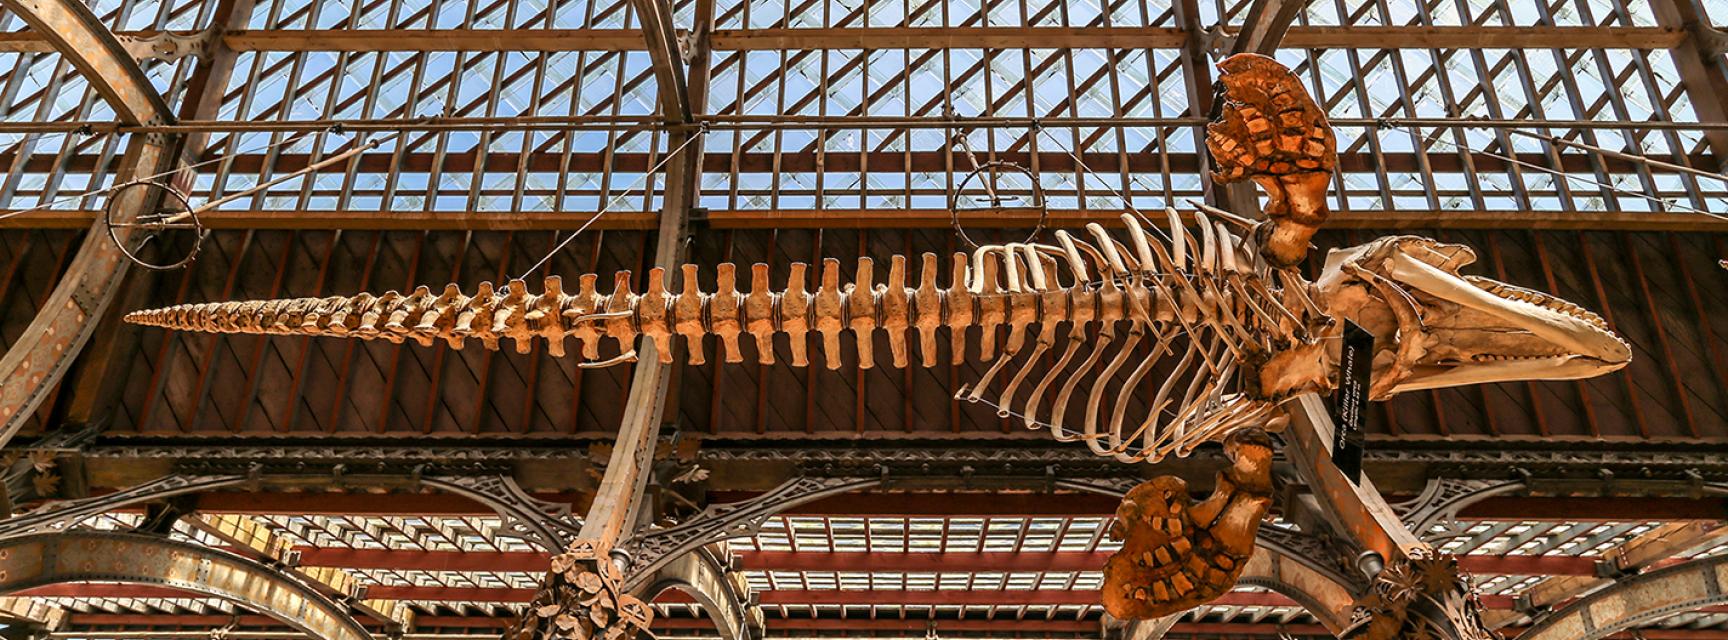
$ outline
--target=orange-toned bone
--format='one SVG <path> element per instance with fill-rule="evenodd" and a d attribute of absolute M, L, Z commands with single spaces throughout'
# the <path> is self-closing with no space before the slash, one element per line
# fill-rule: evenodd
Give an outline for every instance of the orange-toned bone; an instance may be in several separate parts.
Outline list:
<path fill-rule="evenodd" d="M 1202 503 L 1191 505 L 1186 483 L 1176 476 L 1160 476 L 1136 487 L 1124 497 L 1111 532 L 1124 546 L 1108 560 L 1104 572 L 1103 602 L 1109 614 L 1124 619 L 1150 619 L 1178 613 L 1213 600 L 1233 588 L 1252 553 L 1257 530 L 1271 503 L 1271 442 L 1263 430 L 1247 429 L 1236 431 L 1224 442 L 1232 466 L 1219 473 L 1214 493 Z"/>
<path fill-rule="evenodd" d="M 1291 266 L 1305 258 L 1310 238 L 1330 214 L 1326 203 L 1327 187 L 1336 168 L 1336 137 L 1323 111 L 1288 69 L 1271 58 L 1255 54 L 1236 54 L 1218 64 L 1224 89 L 1222 108 L 1217 118 L 1207 126 L 1206 144 L 1216 164 L 1213 179 L 1226 183 L 1251 178 L 1268 196 L 1264 212 L 1270 220 L 1258 232 L 1262 253 L 1274 266 Z"/>

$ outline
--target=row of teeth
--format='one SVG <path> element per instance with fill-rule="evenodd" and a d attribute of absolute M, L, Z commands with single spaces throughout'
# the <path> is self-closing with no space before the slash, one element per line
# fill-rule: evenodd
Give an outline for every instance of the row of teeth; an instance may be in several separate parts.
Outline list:
<path fill-rule="evenodd" d="M 1501 298 L 1525 302 L 1581 319 L 1605 330 L 1609 328 L 1604 320 L 1598 315 L 1571 302 L 1542 293 L 1514 286 L 1477 278 L 1471 278 L 1472 282 L 1481 288 Z"/>
<path fill-rule="evenodd" d="M 1505 361 L 1530 360 L 1538 360 L 1556 357 L 1555 355 L 1540 355 L 1518 356 L 1490 354 L 1478 354 L 1471 357 L 1474 362 Z"/>

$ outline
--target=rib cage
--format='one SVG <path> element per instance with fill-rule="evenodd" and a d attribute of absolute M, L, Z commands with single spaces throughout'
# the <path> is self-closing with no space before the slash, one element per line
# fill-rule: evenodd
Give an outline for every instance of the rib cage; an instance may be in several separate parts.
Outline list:
<path fill-rule="evenodd" d="M 788 334 L 793 366 L 809 365 L 808 333 L 818 333 L 824 365 L 840 369 L 842 336 L 849 335 L 861 368 L 875 367 L 874 333 L 885 330 L 893 367 L 911 366 L 910 334 L 915 333 L 920 365 L 937 365 L 939 331 L 947 327 L 954 364 L 966 361 L 968 334 L 978 328 L 978 360 L 991 363 L 977 383 L 962 388 L 956 397 L 991 404 L 1001 416 L 1018 416 L 1028 428 L 1048 428 L 1059 441 L 1083 440 L 1097 453 L 1133 461 L 1185 454 L 1196 445 L 1269 418 L 1273 403 L 1232 389 L 1240 374 L 1269 352 L 1309 340 L 1310 320 L 1322 317 L 1295 271 L 1270 269 L 1250 242 L 1200 213 L 1188 227 L 1176 212 L 1167 210 L 1168 236 L 1134 215 L 1123 215 L 1125 245 L 1097 223 L 1078 236 L 1058 230 L 1055 244 L 988 245 L 949 259 L 949 288 L 940 287 L 938 256 L 923 254 L 916 286 L 909 286 L 906 257 L 892 256 L 885 284 L 877 284 L 872 259 L 860 258 L 851 284 L 840 286 L 840 262 L 825 259 L 814 292 L 807 287 L 808 265 L 793 263 L 783 290 L 772 291 L 767 264 L 751 265 L 749 293 L 737 291 L 738 266 L 718 264 L 714 292 L 701 291 L 696 265 L 682 265 L 682 291 L 668 292 L 664 270 L 652 269 L 643 294 L 632 292 L 630 272 L 616 273 L 611 294 L 601 295 L 596 274 L 580 276 L 575 294 L 565 292 L 560 277 L 547 277 L 542 293 L 530 293 L 524 280 L 511 280 L 501 290 L 482 282 L 472 297 L 452 283 L 436 294 L 426 286 L 400 293 L 182 305 L 128 314 L 128 322 L 182 330 L 227 333 L 343 336 L 431 345 L 440 340 L 459 350 L 472 338 L 491 350 L 508 338 L 522 354 L 544 339 L 552 356 L 565 356 L 565 337 L 576 337 L 586 367 L 634 360 L 637 338 L 654 340 L 661 362 L 673 361 L 673 336 L 684 336 L 689 364 L 706 363 L 702 338 L 713 334 L 727 362 L 743 362 L 741 339 L 753 338 L 760 363 L 774 364 L 774 333 Z M 1140 419 L 1126 416 L 1134 392 L 1164 363 L 1174 361 Z M 621 355 L 601 360 L 601 341 L 615 340 Z M 1142 344 L 1151 344 L 1150 356 L 1132 363 Z M 1069 405 L 1084 400 L 1076 425 Z"/>

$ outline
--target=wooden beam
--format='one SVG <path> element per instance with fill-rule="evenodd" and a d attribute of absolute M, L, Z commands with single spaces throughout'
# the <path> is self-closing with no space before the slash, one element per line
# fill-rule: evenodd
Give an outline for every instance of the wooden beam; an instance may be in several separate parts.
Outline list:
<path fill-rule="evenodd" d="M 660 114 L 667 122 L 688 123 L 695 111 L 688 91 L 684 57 L 675 28 L 674 9 L 670 0 L 631 0 L 641 26 L 640 32 L 651 60 L 658 87 L 656 95 L 660 105 Z M 671 136 L 682 143 L 682 136 Z"/>
<path fill-rule="evenodd" d="M 1328 228 L 1375 230 L 1562 230 L 1728 232 L 1728 220 L 1684 212 L 1596 211 L 1428 211 L 1403 209 L 1383 212 L 1351 211 L 1335 213 L 1327 222 Z M 433 230 L 489 231 L 574 230 L 594 216 L 591 212 L 482 212 L 257 210 L 209 212 L 200 218 L 207 228 L 218 230 L 252 229 Z M 712 210 L 706 219 L 711 229 L 928 229 L 951 227 L 949 211 L 926 209 L 831 209 L 827 210 Z M 97 211 L 54 211 L 36 211 L 0 221 L 0 229 L 85 229 L 101 214 Z M 969 229 L 1015 229 L 1035 227 L 1039 216 L 1036 211 L 1012 209 L 1000 211 L 962 211 L 961 222 Z M 1120 225 L 1118 210 L 1050 210 L 1047 227 L 1076 228 L 1094 222 L 1110 226 Z M 590 230 L 651 230 L 657 228 L 658 215 L 647 212 L 613 212 L 591 225 Z"/>
<path fill-rule="evenodd" d="M 1557 26 L 1482 27 L 1474 26 L 1297 26 L 1289 29 L 1280 45 L 1287 48 L 1410 49 L 1469 49 L 1474 48 L 1517 49 L 1566 49 L 1589 48 L 1651 50 L 1665 50 L 1679 45 L 1688 36 L 1683 30 L 1663 27 L 1579 27 Z"/>
<path fill-rule="evenodd" d="M 554 52 L 569 51 L 642 51 L 646 49 L 641 32 L 630 29 L 331 29 L 327 30 L 246 30 L 230 31 L 221 39 L 231 50 L 256 52 L 307 51 L 404 52 L 446 51 L 487 52 L 522 51 Z"/>
<path fill-rule="evenodd" d="M 441 230 L 488 231 L 575 230 L 594 217 L 593 212 L 443 212 L 416 210 L 383 212 L 378 211 L 255 210 L 251 211 L 216 211 L 201 215 L 200 220 L 208 229 L 268 229 L 291 230 L 330 229 L 353 230 Z M 100 211 L 35 211 L 0 221 L 0 228 L 83 229 L 100 216 Z M 610 212 L 588 228 L 592 230 L 652 230 L 658 227 L 658 215 L 651 212 Z"/>
<path fill-rule="evenodd" d="M 1150 27 L 873 27 L 869 28 L 792 28 L 716 31 L 713 36 L 715 49 L 723 51 L 803 50 L 808 49 L 933 49 L 1106 48 L 1167 49 L 1181 47 L 1187 33 L 1179 28 Z"/>
<path fill-rule="evenodd" d="M 225 35 L 244 28 L 251 17 L 256 0 L 220 0 L 211 20 L 211 32 L 217 36 L 200 56 L 187 85 L 187 94 L 180 112 L 180 119 L 193 121 L 213 119 L 219 116 L 223 97 L 240 52 L 229 44 Z M 190 162 L 205 152 L 210 133 L 198 132 L 186 136 L 182 152 Z"/>
<path fill-rule="evenodd" d="M 553 152 L 488 152 L 481 160 L 472 151 L 459 153 L 405 152 L 366 153 L 354 157 L 354 170 L 360 173 L 423 172 L 435 169 L 445 172 L 567 172 L 590 173 L 606 170 L 642 172 L 656 165 L 665 156 L 639 152 L 601 152 L 564 154 Z M 864 171 L 893 173 L 945 171 L 953 151 L 878 151 L 827 155 L 819 168 L 815 154 L 776 154 L 769 152 L 701 153 L 704 171 L 748 173 L 777 173 L 829 171 L 846 172 Z M 1479 153 L 1471 154 L 1469 166 L 1455 153 L 1430 153 L 1424 158 L 1408 152 L 1382 154 L 1356 153 L 1339 155 L 1340 172 L 1370 174 L 1381 172 L 1415 173 L 1424 171 L 1424 162 L 1433 173 L 1507 173 L 1514 165 L 1500 157 Z M 1082 161 L 1098 174 L 1135 173 L 1191 174 L 1202 171 L 1201 158 L 1193 153 L 1162 154 L 1150 152 L 1091 152 L 1080 154 Z M 267 166 L 274 172 L 289 172 L 304 168 L 320 159 L 299 153 L 241 154 L 222 158 L 236 174 L 262 172 Z M 1595 171 L 1593 161 L 1611 173 L 1633 173 L 1646 168 L 1661 176 L 1674 173 L 1617 158 L 1578 153 L 1561 155 L 1556 170 L 1581 174 Z M 1071 173 L 1077 168 L 1073 157 L 1064 151 L 998 151 L 997 159 L 1029 166 L 1036 163 L 1044 173 Z M 18 168 L 27 173 L 58 171 L 79 172 L 95 170 L 103 159 L 90 153 L 63 157 L 31 157 Z M 1520 153 L 1513 156 L 1519 163 L 1555 163 L 1555 159 L 1540 153 Z M 1713 154 L 1692 154 L 1683 159 L 1697 167 L 1716 162 Z M 0 153 L 0 163 L 9 164 L 15 159 L 12 153 Z"/>
<path fill-rule="evenodd" d="M 1403 209 L 1386 211 L 1352 211 L 1335 213 L 1327 222 L 1328 228 L 1383 230 L 1438 229 L 1576 229 L 1609 230 L 1728 231 L 1728 220 L 1691 213 L 1516 211 L 1429 211 Z M 714 228 L 950 228 L 951 213 L 937 210 L 800 210 L 754 211 L 710 211 L 708 219 Z M 1029 228 L 1037 224 L 1039 214 L 1033 210 L 963 211 L 961 218 L 966 228 Z M 1049 212 L 1048 228 L 1075 228 L 1093 222 L 1119 227 L 1121 210 L 1061 210 Z"/>
<path fill-rule="evenodd" d="M 1687 551 L 1728 537 L 1728 527 L 1722 522 L 1689 522 L 1663 525 L 1645 534 L 1607 551 L 1604 558 L 1617 572 L 1631 572 L 1643 569 Z"/>
<path fill-rule="evenodd" d="M 1106 552 L 827 552 L 739 551 L 734 553 L 745 569 L 753 571 L 893 572 L 1067 572 L 1100 570 L 1111 554 Z M 545 569 L 550 554 L 540 552 L 444 551 L 379 549 L 359 549 L 296 546 L 301 566 L 395 570 L 529 572 L 536 573 Z M 1552 555 L 1532 556 L 1472 554 L 1459 557 L 1463 569 L 1477 575 L 1593 576 L 1600 557 Z"/>
<path fill-rule="evenodd" d="M 887 27 L 783 28 L 716 30 L 711 34 L 713 51 L 762 51 L 820 49 L 1018 49 L 1022 48 L 1131 49 L 1183 49 L 1191 31 L 1172 27 L 1033 27 Z M 303 52 L 308 51 L 401 52 L 461 51 L 476 52 L 645 51 L 642 34 L 630 29 L 293 29 L 285 30 L 225 30 L 217 40 L 234 52 Z M 1300 48 L 1378 49 L 1384 48 L 1423 49 L 1504 48 L 1510 49 L 1583 48 L 1669 50 L 1687 41 L 1689 33 L 1676 25 L 1659 27 L 1477 26 L 1291 26 L 1279 46 Z M 53 50 L 49 42 L 34 31 L 0 33 L 0 52 L 41 53 Z M 154 31 L 127 31 L 121 35 L 145 39 L 160 34 Z M 1240 27 L 1226 27 L 1222 33 L 1235 38 L 1243 32 Z"/>

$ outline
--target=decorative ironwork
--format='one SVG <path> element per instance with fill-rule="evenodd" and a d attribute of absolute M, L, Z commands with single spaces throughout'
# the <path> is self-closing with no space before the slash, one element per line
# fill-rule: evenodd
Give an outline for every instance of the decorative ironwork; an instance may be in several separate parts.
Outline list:
<path fill-rule="evenodd" d="M 1500 481 L 1474 479 L 1431 478 L 1422 493 L 1411 501 L 1392 506 L 1399 512 L 1400 518 L 1411 531 L 1426 541 L 1447 537 L 1444 532 L 1433 532 L 1434 527 L 1457 523 L 1462 510 L 1485 499 L 1522 490 L 1527 487 L 1527 481 L 1521 479 Z"/>
<path fill-rule="evenodd" d="M 495 467 L 521 460 L 557 460 L 582 461 L 588 458 L 586 452 L 565 447 L 508 447 L 392 446 L 356 447 L 309 444 L 288 446 L 210 445 L 100 445 L 83 449 L 82 457 L 89 458 L 131 459 L 167 459 L 192 462 L 249 462 L 256 461 L 364 463 L 408 467 L 421 463 L 436 463 L 442 468 L 473 464 L 491 464 Z"/>
<path fill-rule="evenodd" d="M 1455 556 L 1424 547 L 1415 549 L 1380 572 L 1360 600 L 1349 627 L 1338 636 L 1350 640 L 1490 640 L 1496 637 L 1480 619 L 1481 604 L 1472 590 L 1469 580 L 1461 571 Z"/>
<path fill-rule="evenodd" d="M 1306 610 L 1317 617 L 1323 617 L 1327 609 L 1325 604 L 1317 596 L 1286 582 L 1272 577 L 1245 574 L 1237 580 L 1237 585 L 1263 588 L 1288 597 Z"/>
<path fill-rule="evenodd" d="M 1347 570 L 1345 553 L 1335 541 L 1289 527 L 1266 524 L 1257 532 L 1256 545 L 1315 572 L 1338 584 L 1347 585 L 1354 591 L 1365 585 L 1365 581 L 1357 573 Z"/>
<path fill-rule="evenodd" d="M 211 42 L 217 36 L 213 29 L 207 29 L 193 33 L 179 33 L 166 31 L 145 35 L 117 35 L 117 39 L 121 46 L 136 60 L 158 60 L 164 62 L 174 62 L 189 56 L 207 56 Z"/>
<path fill-rule="evenodd" d="M 508 474 L 476 476 L 420 476 L 421 483 L 475 500 L 494 510 L 503 521 L 503 529 L 547 551 L 558 553 L 576 539 L 581 527 L 572 514 L 572 505 L 541 500 L 530 495 Z"/>
<path fill-rule="evenodd" d="M 1560 449 L 1452 449 L 1439 450 L 1404 448 L 1372 449 L 1365 454 L 1365 462 L 1371 465 L 1427 465 L 1434 468 L 1429 476 L 1506 481 L 1509 469 L 1519 469 L 1529 473 L 1532 478 L 1567 477 L 1595 477 L 1601 469 L 1639 471 L 1639 478 L 1660 479 L 1683 479 L 1690 472 L 1713 478 L 1728 478 L 1728 456 L 1706 448 L 1696 447 L 1669 451 L 1631 451 Z"/>
<path fill-rule="evenodd" d="M 699 454 L 703 462 L 772 463 L 796 463 L 806 469 L 847 468 L 873 469 L 880 464 L 898 469 L 968 465 L 981 470 L 1005 469 L 1010 472 L 1016 471 L 1039 472 L 1054 465 L 1064 472 L 1083 471 L 1123 474 L 1124 467 L 1102 459 L 1083 448 L 1069 447 L 983 447 L 973 446 L 905 448 L 893 447 L 725 448 L 708 445 Z M 1197 460 L 1222 459 L 1222 455 L 1210 450 L 1199 450 L 1190 457 Z"/>
<path fill-rule="evenodd" d="M 541 500 L 528 494 L 510 476 L 501 474 L 462 476 L 420 474 L 420 484 L 470 498 L 494 510 L 503 521 L 503 529 L 543 549 L 557 553 L 575 538 L 580 527 L 573 516 L 570 505 Z M 131 505 L 182 495 L 198 493 L 263 481 L 268 477 L 284 477 L 280 474 L 265 476 L 258 465 L 253 465 L 251 472 L 243 474 L 204 473 L 175 473 L 116 492 L 77 500 L 46 504 L 35 511 L 0 522 L 0 539 L 68 529 L 84 519 Z"/>
<path fill-rule="evenodd" d="M 787 509 L 829 496 L 881 485 L 883 477 L 827 476 L 801 476 L 790 480 L 763 494 L 746 500 L 709 506 L 697 515 L 675 526 L 639 533 L 621 542 L 614 551 L 625 558 L 625 585 L 633 590 L 652 577 L 652 573 L 669 562 L 704 546 L 733 538 L 756 535 L 769 518 Z"/>
<path fill-rule="evenodd" d="M 126 489 L 98 496 L 58 503 L 49 503 L 32 512 L 0 522 L 0 540 L 48 532 L 63 531 L 90 517 L 135 504 L 175 496 L 208 491 L 243 484 L 256 477 L 245 475 L 223 474 L 204 475 L 175 473 Z"/>
<path fill-rule="evenodd" d="M 1071 478 L 1054 479 L 1051 484 L 1055 488 L 1079 491 L 1118 497 L 1126 495 L 1129 490 L 1145 481 L 1142 477 L 1135 475 L 1130 476 Z"/>

